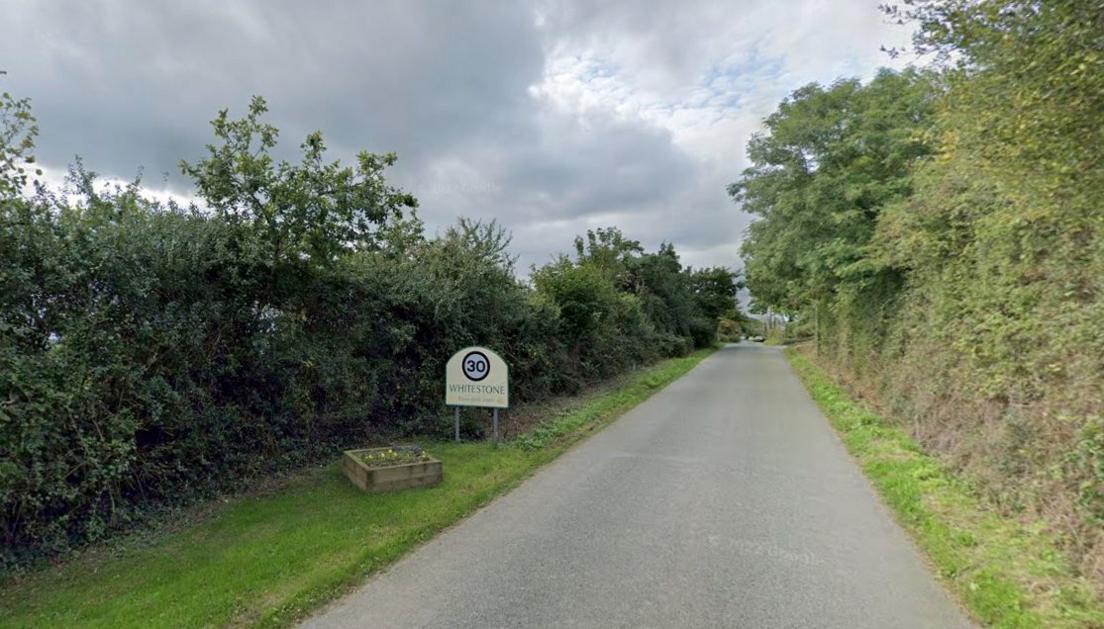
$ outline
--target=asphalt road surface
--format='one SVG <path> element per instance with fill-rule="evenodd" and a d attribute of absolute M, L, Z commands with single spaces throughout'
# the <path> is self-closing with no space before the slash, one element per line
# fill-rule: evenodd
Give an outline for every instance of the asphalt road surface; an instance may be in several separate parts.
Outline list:
<path fill-rule="evenodd" d="M 966 617 L 929 572 L 917 551 L 870 487 L 777 349 L 740 343 L 717 352 L 691 372 L 551 464 L 515 490 L 434 539 L 305 623 L 314 627 L 639 627 L 969 627 Z"/>

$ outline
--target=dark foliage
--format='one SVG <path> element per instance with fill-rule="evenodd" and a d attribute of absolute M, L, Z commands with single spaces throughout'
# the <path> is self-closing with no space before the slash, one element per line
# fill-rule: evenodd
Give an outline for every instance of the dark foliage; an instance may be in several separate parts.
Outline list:
<path fill-rule="evenodd" d="M 650 255 L 612 230 L 599 232 L 619 238 L 534 272 L 533 287 L 516 278 L 505 232 L 496 225 L 462 220 L 440 237 L 428 240 L 412 211 L 415 199 L 387 185 L 382 173 L 395 157 L 361 154 L 354 168 L 324 161 L 322 137 L 312 134 L 304 144 L 301 163 L 275 163 L 269 156 L 277 131 L 261 121 L 265 103 L 258 98 L 241 121 L 221 113 L 213 124 L 217 140 L 204 161 L 181 166 L 196 182 L 203 209 L 161 204 L 143 198 L 139 186 L 105 187 L 79 165 L 71 171 L 71 191 L 26 193 L 34 127 L 27 103 L 4 96 L 0 174 L 0 521 L 4 564 L 58 552 L 125 527 L 150 509 L 234 488 L 258 474 L 326 457 L 376 436 L 434 432 L 441 424 L 444 362 L 457 349 L 474 343 L 497 348 L 511 365 L 513 397 L 518 403 L 576 390 L 586 382 L 713 341 L 718 307 L 734 304 L 733 275 L 716 268 L 701 276 L 682 268 L 672 247 Z"/>
<path fill-rule="evenodd" d="M 1104 384 L 1104 247 L 1102 243 L 1104 176 L 1104 6 L 1100 2 L 1008 0 L 906 0 L 884 8 L 891 17 L 916 23 L 916 49 L 935 54 L 935 64 L 926 71 L 882 72 L 865 85 L 853 80 L 803 87 L 783 102 L 748 148 L 753 164 L 729 189 L 745 209 L 759 216 L 743 246 L 748 282 L 758 306 L 789 314 L 819 339 L 819 353 L 882 398 L 923 443 L 966 472 L 1005 510 L 1042 516 L 1064 534 L 1086 574 L 1104 584 Z"/>

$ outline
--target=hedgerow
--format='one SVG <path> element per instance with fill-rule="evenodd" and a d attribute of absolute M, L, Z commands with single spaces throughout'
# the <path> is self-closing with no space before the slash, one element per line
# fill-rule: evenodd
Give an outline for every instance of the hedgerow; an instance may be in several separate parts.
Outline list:
<path fill-rule="evenodd" d="M 1104 460 L 1099 432 L 1104 409 L 1104 253 L 1102 242 L 1104 185 L 1104 12 L 1099 3 L 1062 0 L 1041 3 L 1024 0 L 946 0 L 938 2 L 905 2 L 885 8 L 892 17 L 916 23 L 918 51 L 934 55 L 936 63 L 926 70 L 884 71 L 865 84 L 852 79 L 802 88 L 781 104 L 748 148 L 753 164 L 730 190 L 758 218 L 744 245 L 748 283 L 759 306 L 785 312 L 815 331 L 821 356 L 885 402 L 923 444 L 975 479 L 983 490 L 1010 514 L 1026 511 L 1045 517 L 1081 560 L 1080 568 L 1104 589 Z"/>
<path fill-rule="evenodd" d="M 216 138 L 203 161 L 181 164 L 201 201 L 193 207 L 145 199 L 140 185 L 104 186 L 78 163 L 72 170 L 68 191 L 54 191 L 32 182 L 34 121 L 27 103 L 5 95 L 0 104 L 0 521 L 5 566 L 102 538 L 133 523 L 152 510 L 232 489 L 266 471 L 292 467 L 379 436 L 435 432 L 441 425 L 444 363 L 455 350 L 474 343 L 494 347 L 510 362 L 513 399 L 518 403 L 576 390 L 587 382 L 713 341 L 716 303 L 734 305 L 734 275 L 723 269 L 683 269 L 672 247 L 651 255 L 613 229 L 590 234 L 594 247 L 536 270 L 531 283 L 517 278 L 506 232 L 495 224 L 463 220 L 437 238 L 425 237 L 412 196 L 388 185 L 383 173 L 396 157 L 361 153 L 352 167 L 326 160 L 322 136 L 308 136 L 300 163 L 277 162 L 269 156 L 279 133 L 263 121 L 265 102 L 255 98 L 245 118 L 231 119 L 224 110 L 212 123 Z M 614 259 L 596 259 L 613 236 L 622 245 Z"/>

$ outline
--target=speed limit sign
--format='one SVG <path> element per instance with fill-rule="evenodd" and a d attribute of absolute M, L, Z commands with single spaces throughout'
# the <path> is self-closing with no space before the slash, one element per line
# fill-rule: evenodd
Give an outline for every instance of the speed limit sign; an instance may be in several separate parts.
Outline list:
<path fill-rule="evenodd" d="M 509 407 L 509 398 L 508 367 L 504 360 L 494 351 L 481 347 L 469 347 L 456 352 L 446 364 L 446 404 L 454 408 L 454 432 L 456 441 L 460 441 L 460 407 L 468 406 L 492 408 L 493 438 L 498 442 L 498 409 Z"/>
<path fill-rule="evenodd" d="M 474 382 L 478 382 L 487 378 L 490 374 L 490 362 L 485 354 L 481 351 L 475 350 L 467 353 L 463 358 L 461 364 L 462 370 L 465 376 L 470 380 Z"/>
<path fill-rule="evenodd" d="M 469 347 L 460 350 L 451 357 L 446 366 L 446 404 L 450 406 L 473 406 L 493 408 L 509 408 L 508 368 L 504 360 L 496 352 L 484 347 Z"/>

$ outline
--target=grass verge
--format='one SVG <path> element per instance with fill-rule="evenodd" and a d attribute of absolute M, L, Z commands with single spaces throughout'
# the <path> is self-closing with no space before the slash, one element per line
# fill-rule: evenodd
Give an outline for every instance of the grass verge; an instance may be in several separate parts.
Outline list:
<path fill-rule="evenodd" d="M 1104 627 L 1104 606 L 1087 580 L 1076 575 L 1070 562 L 1041 523 L 1030 523 L 1000 516 L 972 491 L 968 480 L 955 476 L 934 458 L 923 453 L 915 442 L 902 430 L 851 400 L 829 376 L 802 353 L 792 348 L 785 351 L 790 363 L 879 493 L 932 562 L 940 576 L 980 624 L 998 627 Z"/>
<path fill-rule="evenodd" d="M 59 567 L 42 570 L 6 584 L 0 590 L 0 627 L 122 627 L 239 625 L 285 626 L 350 589 L 367 575 L 378 570 L 515 485 L 588 434 L 605 425 L 689 371 L 713 350 L 702 350 L 684 358 L 667 360 L 624 378 L 624 384 L 543 423 L 527 436 L 498 448 L 486 443 L 429 442 L 426 449 L 444 463 L 445 480 L 437 487 L 374 495 L 360 493 L 342 476 L 337 463 L 303 473 L 278 490 L 264 495 L 236 498 L 199 523 L 109 552 L 92 552 Z"/>

